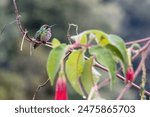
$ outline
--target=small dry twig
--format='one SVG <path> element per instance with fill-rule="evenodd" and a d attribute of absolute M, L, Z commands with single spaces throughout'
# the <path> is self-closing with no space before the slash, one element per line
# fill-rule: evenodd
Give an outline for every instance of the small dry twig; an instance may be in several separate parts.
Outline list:
<path fill-rule="evenodd" d="M 132 57 L 132 61 L 133 60 L 144 51 L 147 50 L 148 50 L 148 49 L 150 45 L 150 39 L 137 53 Z"/>
<path fill-rule="evenodd" d="M 27 34 L 27 31 L 25 31 L 25 34 L 23 36 L 20 48 L 20 52 L 21 51 L 23 50 L 23 46 L 26 34 Z"/>
<path fill-rule="evenodd" d="M 108 78 L 104 80 L 98 84 L 96 84 L 92 87 L 90 92 L 88 96 L 88 100 L 92 99 L 93 96 L 96 91 L 97 93 L 99 89 L 109 84 L 110 80 L 109 78 Z"/>
<path fill-rule="evenodd" d="M 123 89 L 117 98 L 117 100 L 121 100 L 124 94 L 129 90 L 132 85 L 131 86 L 131 82 L 129 82 Z"/>
<path fill-rule="evenodd" d="M 139 39 L 134 41 L 126 42 L 126 45 L 132 45 L 134 43 L 141 43 L 146 42 L 150 40 L 150 37 L 145 37 L 147 38 Z"/>
<path fill-rule="evenodd" d="M 38 86 L 34 94 L 32 99 L 35 100 L 35 98 L 39 90 L 46 85 L 49 81 L 49 79 L 47 79 L 46 82 L 45 82 Z"/>

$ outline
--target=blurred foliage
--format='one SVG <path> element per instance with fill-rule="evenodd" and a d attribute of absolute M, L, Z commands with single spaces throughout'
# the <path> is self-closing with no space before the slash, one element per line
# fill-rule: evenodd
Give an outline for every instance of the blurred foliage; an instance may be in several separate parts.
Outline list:
<path fill-rule="evenodd" d="M 122 37 L 126 38 L 126 40 L 136 39 L 148 36 L 150 35 L 150 16 L 148 11 L 150 10 L 150 0 L 86 0 L 60 0 L 62 1 L 54 0 L 17 0 L 18 7 L 22 18 L 23 26 L 28 29 L 30 36 L 34 36 L 35 31 L 43 24 L 57 24 L 53 29 L 53 37 L 59 38 L 61 42 L 69 42 L 66 40 L 66 36 L 68 25 L 68 23 L 74 23 L 79 25 L 79 30 L 80 32 L 85 30 L 94 28 L 102 30 L 109 33 L 114 33 L 118 34 Z M 7 25 L 4 31 L 0 36 L 0 99 L 31 99 L 34 93 L 37 86 L 43 82 L 48 78 L 46 71 L 46 63 L 48 55 L 50 49 L 42 46 L 38 48 L 34 51 L 32 56 L 29 55 L 29 43 L 25 42 L 22 53 L 20 50 L 21 36 L 16 24 Z M 14 8 L 11 0 L 0 0 L 0 29 L 2 30 L 5 25 L 15 20 Z M 42 88 L 37 95 L 37 99 L 52 99 L 54 95 L 54 88 L 47 84 L 46 87 Z M 115 89 L 112 93 L 108 88 L 103 90 L 104 94 L 101 95 L 108 99 L 114 99 L 118 94 L 118 90 Z M 70 99 L 80 99 L 82 98 L 75 94 L 73 90 L 69 88 Z M 115 88 L 120 89 L 125 85 L 119 83 L 120 85 Z M 126 96 L 125 99 L 131 99 L 131 96 Z M 132 99 L 136 99 L 135 98 L 133 93 Z M 128 93 L 131 94 L 132 91 Z"/>

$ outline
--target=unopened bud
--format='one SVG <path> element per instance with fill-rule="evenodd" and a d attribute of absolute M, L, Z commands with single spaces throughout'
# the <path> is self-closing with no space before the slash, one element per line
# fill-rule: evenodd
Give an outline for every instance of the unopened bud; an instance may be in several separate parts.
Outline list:
<path fill-rule="evenodd" d="M 131 82 L 134 80 L 134 71 L 133 67 L 129 66 L 126 73 L 126 83 Z"/>

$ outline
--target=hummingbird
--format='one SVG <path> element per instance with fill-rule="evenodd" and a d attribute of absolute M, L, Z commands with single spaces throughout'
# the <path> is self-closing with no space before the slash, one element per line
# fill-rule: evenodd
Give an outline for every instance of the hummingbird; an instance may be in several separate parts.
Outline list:
<path fill-rule="evenodd" d="M 55 27 L 55 24 L 50 26 L 46 24 L 44 24 L 44 26 L 43 24 L 37 32 L 36 32 L 34 37 L 37 41 L 41 41 L 41 43 L 46 43 L 49 39 L 50 41 L 51 35 L 52 37 L 51 29 L 54 25 Z M 35 43 L 33 46 L 34 50 L 35 49 L 41 44 L 39 43 Z"/>

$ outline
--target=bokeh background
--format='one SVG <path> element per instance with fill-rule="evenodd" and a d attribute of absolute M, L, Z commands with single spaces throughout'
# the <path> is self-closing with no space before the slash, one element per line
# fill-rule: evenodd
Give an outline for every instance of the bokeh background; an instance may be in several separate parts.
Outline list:
<path fill-rule="evenodd" d="M 19 10 L 22 17 L 21 20 L 24 27 L 28 29 L 30 37 L 32 37 L 42 24 L 47 24 L 51 25 L 53 24 L 57 24 L 53 29 L 53 37 L 57 38 L 62 42 L 68 43 L 66 39 L 68 23 L 73 23 L 79 25 L 79 32 L 90 29 L 99 29 L 104 31 L 104 32 L 117 34 L 122 37 L 125 41 L 129 41 L 139 39 L 150 36 L 150 0 L 16 0 L 18 5 Z M 46 81 L 48 77 L 46 71 L 46 65 L 47 59 L 50 49 L 42 46 L 38 48 L 33 52 L 32 56 L 30 56 L 29 51 L 29 43 L 26 41 L 23 47 L 23 51 L 20 51 L 20 45 L 22 38 L 18 29 L 16 23 L 5 26 L 7 27 L 5 29 L 0 35 L 0 99 L 32 99 L 34 93 L 38 85 Z M 5 25 L 10 23 L 15 20 L 14 8 L 11 0 L 0 0 L 0 26 L 1 32 Z M 115 99 L 125 84 L 119 80 L 116 86 L 112 91 L 107 87 L 101 89 L 101 94 L 102 98 L 107 99 Z M 54 95 L 54 87 L 52 87 L 48 84 L 38 92 L 36 99 L 53 99 Z M 136 89 L 132 88 L 124 97 L 123 99 L 139 99 L 139 94 Z M 82 99 L 82 97 L 78 96 L 72 89 L 68 84 L 69 94 L 69 99 Z M 150 68 L 149 64 L 150 60 L 149 56 L 146 61 L 147 73 L 148 71 L 147 77 L 150 77 Z M 150 83 L 148 80 L 146 88 L 150 92 Z M 134 68 L 136 68 L 139 58 L 134 63 Z M 136 82 L 137 84 L 141 83 L 139 82 L 140 75 Z"/>

